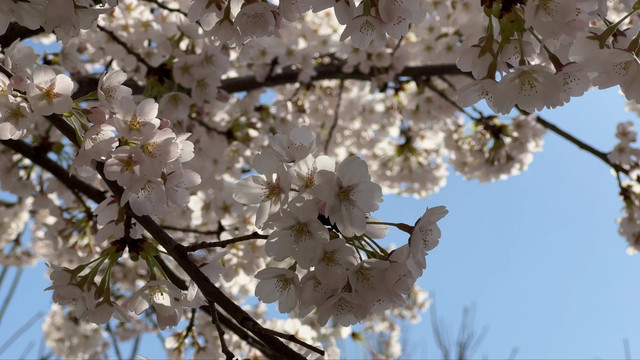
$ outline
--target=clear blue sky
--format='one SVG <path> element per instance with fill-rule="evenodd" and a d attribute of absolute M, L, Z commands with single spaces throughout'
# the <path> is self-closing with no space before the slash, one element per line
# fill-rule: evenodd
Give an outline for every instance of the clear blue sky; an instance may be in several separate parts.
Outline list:
<path fill-rule="evenodd" d="M 640 257 L 625 254 L 626 242 L 618 235 L 615 220 L 621 213 L 622 203 L 619 199 L 617 182 L 605 164 L 554 134 L 545 135 L 544 151 L 537 154 L 528 171 L 504 181 L 487 184 L 465 181 L 458 175 L 451 176 L 447 187 L 427 200 L 404 199 L 387 197 L 380 217 L 390 221 L 406 219 L 421 213 L 426 205 L 446 205 L 451 213 L 441 221 L 442 239 L 439 246 L 427 257 L 427 270 L 419 283 L 435 296 L 439 317 L 446 319 L 453 339 L 456 335 L 463 307 L 475 302 L 477 330 L 486 324 L 490 330 L 475 357 L 506 358 L 514 346 L 518 348 L 517 358 L 624 358 L 623 338 L 628 337 L 632 356 L 640 357 L 640 309 L 637 304 L 640 293 L 637 277 L 640 272 Z M 635 119 L 635 115 L 624 112 L 624 100 L 614 88 L 604 92 L 593 91 L 571 102 L 568 107 L 542 112 L 547 119 L 599 149 L 609 151 L 615 144 L 615 124 L 620 121 Z M 417 346 L 412 356 L 437 358 L 440 354 L 435 346 L 429 320 L 427 315 L 423 323 L 412 328 L 410 337 Z"/>
<path fill-rule="evenodd" d="M 442 241 L 427 259 L 427 270 L 418 283 L 435 296 L 439 316 L 444 318 L 454 341 L 463 307 L 475 303 L 477 329 L 488 325 L 489 331 L 475 357 L 506 358 L 514 347 L 518 348 L 517 358 L 624 358 L 623 337 L 629 339 L 632 356 L 640 357 L 640 307 L 636 305 L 640 294 L 640 257 L 625 254 L 626 242 L 617 233 L 615 219 L 622 214 L 616 180 L 602 162 L 555 135 L 549 132 L 545 137 L 544 151 L 537 154 L 528 171 L 504 181 L 487 184 L 465 181 L 458 175 L 451 176 L 446 187 L 425 201 L 387 196 L 378 217 L 385 220 L 411 223 L 424 212 L 426 206 L 446 205 L 451 213 L 441 221 Z M 635 115 L 624 112 L 624 99 L 613 90 L 592 92 L 562 108 L 544 112 L 547 119 L 601 150 L 609 151 L 615 143 L 615 124 L 620 121 L 635 119 Z M 0 324 L 0 345 L 35 313 L 48 308 L 51 293 L 42 291 L 50 283 L 43 276 L 44 266 L 25 270 L 18 294 Z M 434 344 L 428 312 L 422 324 L 411 327 L 407 334 L 414 358 L 437 358 L 441 355 Z M 36 342 L 30 355 L 37 355 L 40 340 L 39 323 L 9 348 L 0 358 L 18 358 L 30 341 Z M 162 356 L 156 339 L 151 338 L 139 352 L 148 357 Z M 0 300 L 4 299 L 9 284 L 7 279 L 0 289 Z M 391 240 L 401 243 L 403 236 Z"/>

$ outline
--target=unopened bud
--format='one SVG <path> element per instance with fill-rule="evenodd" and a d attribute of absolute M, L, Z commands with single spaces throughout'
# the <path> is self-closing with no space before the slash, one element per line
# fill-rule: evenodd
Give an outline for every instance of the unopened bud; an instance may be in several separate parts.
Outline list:
<path fill-rule="evenodd" d="M 13 75 L 15 76 L 11 77 L 10 82 L 14 89 L 21 91 L 26 91 L 27 85 L 29 83 L 28 79 L 24 76 L 20 75 Z"/>

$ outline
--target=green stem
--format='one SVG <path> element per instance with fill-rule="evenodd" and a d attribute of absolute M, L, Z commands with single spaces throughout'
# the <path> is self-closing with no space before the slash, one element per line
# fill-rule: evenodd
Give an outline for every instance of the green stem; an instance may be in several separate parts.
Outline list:
<path fill-rule="evenodd" d="M 13 335 L 0 347 L 0 356 L 8 348 L 24 333 L 40 318 L 44 315 L 40 312 L 36 314 L 21 327 L 15 331 Z"/>
<path fill-rule="evenodd" d="M 114 350 L 118 359 L 119 360 L 123 360 L 118 344 L 118 342 L 111 328 L 109 323 L 107 321 L 106 328 L 106 329 L 108 333 L 109 334 L 113 344 Z"/>
<path fill-rule="evenodd" d="M 366 235 L 365 236 L 365 237 L 367 240 L 375 245 L 380 253 L 386 258 L 388 255 L 388 254 L 387 250 L 380 245 L 372 238 Z"/>
<path fill-rule="evenodd" d="M 17 271 L 10 288 L 4 301 L 1 309 L 0 310 L 0 322 L 14 294 L 20 279 L 21 275 L 23 271 L 23 268 L 19 268 Z"/>
<path fill-rule="evenodd" d="M 599 43 L 599 46 L 601 49 L 605 47 L 605 44 L 609 37 L 616 31 L 620 24 L 621 24 L 638 10 L 638 6 L 639 2 L 636 2 L 633 7 L 632 11 L 627 14 L 622 18 L 615 23 L 607 27 L 601 34 L 596 37 Z"/>
<path fill-rule="evenodd" d="M 138 351 L 141 336 L 139 335 L 138 335 L 135 340 L 132 349 L 131 354 L 129 358 L 129 360 L 134 360 Z M 164 340 L 161 335 L 161 334 L 158 333 L 158 336 L 162 339 L 162 343 L 164 344 Z"/>
<path fill-rule="evenodd" d="M 96 91 L 94 91 L 90 93 L 79 98 L 74 100 L 74 103 L 79 103 L 90 100 L 95 100 L 97 99 L 97 95 Z"/>

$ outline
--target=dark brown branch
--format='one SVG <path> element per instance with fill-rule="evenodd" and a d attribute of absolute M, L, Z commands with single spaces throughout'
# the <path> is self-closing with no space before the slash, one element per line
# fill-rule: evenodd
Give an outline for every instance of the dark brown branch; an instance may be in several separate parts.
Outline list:
<path fill-rule="evenodd" d="M 255 239 L 267 239 L 270 235 L 265 235 L 257 233 L 258 232 L 253 232 L 253 233 L 246 235 L 226 240 L 213 242 L 202 242 L 184 247 L 187 252 L 191 252 L 196 251 L 202 249 L 218 247 L 225 247 L 231 244 L 244 241 Z"/>
<path fill-rule="evenodd" d="M 288 68 L 277 74 L 269 76 L 264 82 L 257 81 L 254 76 L 245 76 L 220 80 L 221 84 L 218 88 L 228 93 L 248 92 L 262 88 L 298 83 L 299 70 Z M 375 74 L 383 73 L 387 70 L 380 68 L 372 68 L 369 74 L 364 74 L 358 71 L 347 73 L 342 71 L 343 62 L 338 61 L 331 64 L 319 65 L 315 67 L 316 75 L 311 78 L 311 82 L 322 80 L 354 80 L 369 81 L 375 77 Z M 416 79 L 416 80 L 438 75 L 465 75 L 455 64 L 446 64 L 444 65 L 428 65 L 412 67 L 406 67 L 401 73 L 397 74 L 398 78 Z M 74 97 L 80 97 L 90 93 L 96 89 L 98 85 L 98 76 L 89 76 L 73 78 L 80 85 Z M 143 88 L 131 80 L 127 80 L 124 85 L 130 87 L 134 93 L 138 94 L 142 93 Z M 221 132 L 202 123 L 200 124 L 213 131 Z"/>
<path fill-rule="evenodd" d="M 4 49 L 8 47 L 17 40 L 21 40 L 26 39 L 44 32 L 44 29 L 41 27 L 37 29 L 33 30 L 18 24 L 19 23 L 11 22 L 8 27 L 4 34 L 0 35 L 0 48 Z"/>
<path fill-rule="evenodd" d="M 299 70 L 289 69 L 285 69 L 280 73 L 270 76 L 263 82 L 259 82 L 252 76 L 248 76 L 222 80 L 222 84 L 219 88 L 229 93 L 250 91 L 265 87 L 270 87 L 288 84 L 298 83 Z M 311 77 L 311 81 L 335 79 L 368 81 L 373 79 L 376 74 L 384 73 L 386 69 L 378 68 L 372 68 L 368 75 L 356 70 L 350 73 L 342 71 L 343 62 L 319 65 L 315 67 L 316 75 Z M 464 73 L 454 64 L 447 64 L 443 65 L 429 65 L 413 67 L 407 67 L 396 76 L 400 78 L 411 78 L 416 79 L 438 75 L 463 75 Z"/>
<path fill-rule="evenodd" d="M 303 359 L 299 354 L 284 344 L 272 335 L 262 331 L 263 327 L 258 324 L 252 317 L 225 295 L 216 287 L 211 282 L 188 257 L 184 247 L 176 242 L 157 224 L 148 216 L 141 217 L 133 214 L 127 205 L 127 209 L 140 224 L 147 228 L 153 237 L 157 240 L 196 283 L 208 300 L 217 299 L 222 308 L 242 327 L 254 329 L 256 338 L 268 348 L 263 353 L 271 358 L 281 358 Z M 77 189 L 99 204 L 106 196 L 100 191 L 69 174 L 59 165 L 50 159 L 43 153 L 39 153 L 22 141 L 16 140 L 0 140 L 2 144 L 30 159 L 36 164 L 50 172 L 68 187 Z M 105 180 L 112 190 L 118 197 L 122 195 L 122 189 L 118 187 L 116 183 Z M 166 274 L 173 274 L 164 262 L 159 262 Z M 102 168 L 104 164 L 98 163 L 99 173 L 103 176 Z M 170 280 L 179 284 L 181 280 L 176 276 Z M 253 341 L 251 345 L 262 351 L 257 342 Z M 246 339 L 249 334 L 244 334 L 241 338 Z M 187 287 L 182 280 L 182 288 Z"/>
<path fill-rule="evenodd" d="M 20 140 L 0 140 L 1 144 L 22 155 L 49 172 L 71 190 L 81 192 L 94 202 L 99 203 L 103 201 L 106 197 L 104 192 L 88 184 L 75 176 L 68 173 L 68 171 L 47 156 L 45 151 L 33 147 Z"/>

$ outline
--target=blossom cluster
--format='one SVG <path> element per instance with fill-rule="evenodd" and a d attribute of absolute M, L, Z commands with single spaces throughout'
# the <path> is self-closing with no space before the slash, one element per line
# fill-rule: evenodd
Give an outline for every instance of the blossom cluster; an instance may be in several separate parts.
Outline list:
<path fill-rule="evenodd" d="M 397 1 L 391 0 L 361 1 L 357 6 L 353 0 L 332 1 L 328 0 L 282 0 L 277 5 L 267 2 L 244 2 L 239 9 L 234 9 L 232 2 L 200 0 L 195 0 L 188 9 L 188 19 L 199 23 L 216 41 L 236 44 L 252 37 L 279 36 L 283 20 L 291 22 L 298 21 L 304 13 L 311 11 L 316 13 L 332 7 L 340 24 L 345 25 L 340 40 L 351 38 L 351 42 L 355 47 L 365 49 L 372 43 L 379 45 L 385 43 L 387 34 L 398 39 L 407 34 L 411 24 L 419 24 L 425 19 L 426 11 L 421 5 L 426 1 Z"/>
<path fill-rule="evenodd" d="M 256 227 L 272 230 L 265 247 L 266 254 L 277 262 L 284 262 L 288 267 L 268 266 L 254 276 L 260 280 L 255 291 L 259 299 L 268 303 L 277 301 L 280 312 L 287 313 L 297 308 L 304 314 L 317 309 L 318 323 L 324 325 L 332 316 L 335 323 L 345 326 L 356 324 L 370 313 L 382 311 L 400 303 L 426 267 L 425 255 L 439 243 L 440 231 L 437 222 L 448 213 L 443 206 L 428 209 L 413 227 L 406 226 L 405 231 L 411 234 L 408 243 L 389 253 L 377 244 L 376 239 L 384 238 L 388 230 L 386 224 L 369 215 L 377 210 L 382 199 L 381 187 L 372 181 L 365 161 L 354 155 L 337 164 L 327 155 L 317 155 L 317 139 L 307 126 L 293 128 L 289 137 L 277 133 L 270 141 L 269 146 L 253 158 L 252 166 L 258 174 L 240 180 L 235 186 L 234 198 L 242 203 L 259 205 L 256 216 Z"/>
<path fill-rule="evenodd" d="M 189 133 L 175 134 L 170 127 L 170 120 L 158 118 L 158 104 L 152 99 L 145 99 L 136 104 L 131 94 L 131 90 L 121 84 L 126 80 L 126 74 L 117 70 L 101 77 L 97 92 L 101 106 L 90 108 L 88 118 L 94 125 L 85 132 L 83 142 L 79 152 L 74 161 L 75 170 L 82 176 L 90 176 L 93 172 L 96 160 L 104 163 L 104 173 L 107 180 L 115 181 L 125 190 L 120 199 L 120 207 L 128 203 L 135 214 L 142 215 L 164 216 L 173 208 L 179 208 L 187 205 L 189 201 L 188 188 L 200 183 L 200 177 L 196 172 L 184 168 L 182 164 L 194 157 L 194 146 L 188 139 Z M 117 216 L 112 216 L 110 220 L 116 220 Z"/>
<path fill-rule="evenodd" d="M 445 144 L 451 150 L 452 156 L 450 160 L 456 170 L 464 175 L 466 179 L 475 178 L 481 181 L 493 181 L 517 174 L 525 170 L 533 159 L 532 152 L 542 151 L 542 136 L 545 132 L 544 128 L 536 122 L 536 115 L 519 115 L 514 117 L 511 124 L 501 123 L 496 117 L 479 119 L 475 124 L 471 133 L 465 131 L 465 126 L 460 126 L 446 138 Z"/>
<path fill-rule="evenodd" d="M 628 28 L 626 22 L 640 7 L 639 2 L 621 1 L 617 9 L 608 7 L 605 2 L 572 0 L 568 1 L 553 0 L 549 1 L 527 1 L 525 6 L 515 6 L 506 13 L 502 10 L 488 9 L 488 23 L 484 33 L 465 39 L 465 46 L 456 62 L 461 70 L 471 72 L 476 80 L 460 87 L 458 102 L 462 107 L 470 106 L 483 99 L 494 112 L 507 114 L 515 107 L 530 113 L 545 108 L 555 108 L 569 102 L 571 97 L 581 96 L 592 86 L 603 89 L 618 85 L 628 100 L 640 101 L 637 82 L 640 63 L 635 55 L 638 49 L 637 37 L 627 34 L 635 31 L 631 20 Z M 619 21 L 596 21 L 611 15 Z M 514 29 L 512 25 L 515 20 L 522 25 Z"/>

